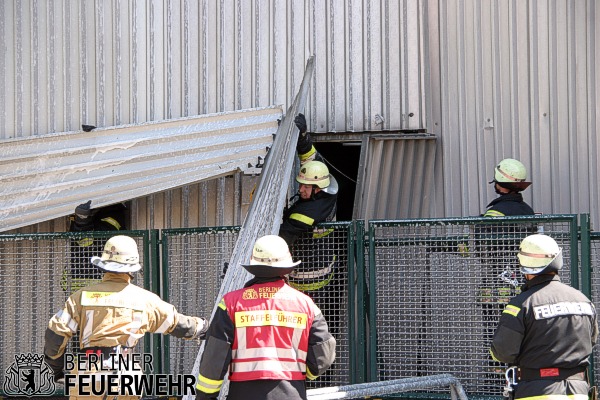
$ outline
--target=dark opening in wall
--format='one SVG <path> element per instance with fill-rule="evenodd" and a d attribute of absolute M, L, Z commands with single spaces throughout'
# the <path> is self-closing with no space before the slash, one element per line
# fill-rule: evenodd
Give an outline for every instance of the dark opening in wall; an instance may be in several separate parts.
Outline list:
<path fill-rule="evenodd" d="M 324 158 L 331 174 L 335 177 L 339 185 L 339 191 L 337 205 L 337 214 L 336 219 L 339 221 L 348 221 L 352 220 L 356 184 L 361 147 L 359 143 L 323 142 L 317 142 L 314 146 Z"/>

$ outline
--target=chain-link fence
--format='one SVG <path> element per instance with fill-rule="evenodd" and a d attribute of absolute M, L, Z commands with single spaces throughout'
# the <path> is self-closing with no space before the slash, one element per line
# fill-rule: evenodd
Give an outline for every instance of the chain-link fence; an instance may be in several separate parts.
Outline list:
<path fill-rule="evenodd" d="M 511 297 L 519 293 L 522 280 L 516 257 L 519 243 L 525 236 L 542 230 L 553 237 L 564 250 L 565 267 L 560 274 L 564 282 L 571 283 L 570 265 L 577 265 L 577 216 L 556 216 L 552 218 L 535 217 L 495 220 L 482 218 L 478 219 L 382 221 L 371 221 L 369 227 L 370 246 L 369 251 L 370 328 L 371 380 L 386 380 L 406 377 L 450 373 L 460 379 L 468 392 L 484 395 L 502 395 L 504 365 L 491 360 L 489 353 L 490 342 L 502 310 Z"/>
<path fill-rule="evenodd" d="M 101 256 L 103 244 L 115 232 L 89 232 L 84 234 L 64 233 L 0 235 L 0 279 L 1 285 L 0 302 L 0 365 L 3 371 L 15 361 L 15 355 L 30 353 L 43 354 L 45 330 L 51 317 L 63 307 L 68 296 L 77 290 L 100 279 L 96 268 L 89 263 L 92 255 Z M 136 238 L 140 249 L 146 249 L 141 254 L 141 261 L 144 266 L 148 255 L 147 232 L 129 231 L 124 233 Z M 80 346 L 76 335 L 70 341 L 67 349 L 67 353 L 77 353 Z M 148 265 L 136 278 L 149 284 Z M 144 346 L 143 339 L 139 346 Z"/>
<path fill-rule="evenodd" d="M 600 288 L 600 274 L 591 267 L 600 264 L 600 233 L 589 233 L 589 224 L 579 228 L 575 214 L 495 219 L 470 218 L 387 221 L 370 221 L 366 235 L 362 221 L 329 223 L 300 238 L 292 247 L 293 257 L 303 261 L 291 282 L 312 297 L 322 310 L 338 343 L 336 363 L 324 376 L 307 385 L 312 388 L 452 373 L 463 383 L 468 394 L 499 398 L 503 384 L 502 372 L 505 366 L 491 361 L 488 350 L 492 335 L 506 302 L 517 293 L 523 280 L 516 259 L 518 244 L 528 234 L 542 231 L 555 239 L 564 250 L 565 265 L 561 272 L 562 281 L 579 288 L 597 304 Z M 45 328 L 50 317 L 63 306 L 68 295 L 97 277 L 89 264 L 92 250 L 82 251 L 81 246 L 91 239 L 94 247 L 103 242 L 115 232 L 0 235 L 0 328 L 1 368 L 13 363 L 15 354 L 43 352 Z M 122 232 L 134 236 L 142 248 L 143 273 L 137 275 L 136 284 L 159 293 L 183 314 L 209 316 L 217 300 L 225 264 L 230 260 L 240 227 L 205 228 Z M 155 354 L 155 373 L 189 374 L 200 346 L 195 342 L 147 334 L 138 350 Z M 594 351 L 594 375 L 599 376 L 600 356 Z M 72 339 L 69 351 L 76 349 L 77 341 Z M 432 389 L 430 394 L 443 397 L 443 393 Z"/>

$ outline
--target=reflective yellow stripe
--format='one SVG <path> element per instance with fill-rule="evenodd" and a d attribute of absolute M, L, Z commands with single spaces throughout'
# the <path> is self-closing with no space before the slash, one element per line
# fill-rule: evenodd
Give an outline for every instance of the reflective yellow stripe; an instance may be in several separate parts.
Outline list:
<path fill-rule="evenodd" d="M 199 374 L 198 377 L 196 388 L 197 389 L 205 393 L 209 393 L 210 394 L 219 392 L 221 387 L 223 383 L 223 380 L 213 380 L 205 377 Z"/>
<path fill-rule="evenodd" d="M 301 162 L 305 161 L 310 158 L 310 157 L 316 153 L 316 150 L 314 146 L 312 146 L 310 150 L 306 153 L 302 154 L 299 154 L 299 158 Z"/>
<path fill-rule="evenodd" d="M 312 374 L 308 368 L 306 368 L 306 375 L 307 379 L 311 380 L 315 380 L 318 376 Z"/>
<path fill-rule="evenodd" d="M 506 215 L 501 212 L 496 210 L 488 210 L 484 215 L 484 217 L 499 217 L 504 216 Z"/>
<path fill-rule="evenodd" d="M 267 310 L 257 310 L 253 311 L 241 311 L 235 312 L 235 326 L 239 328 L 246 327 L 279 326 L 293 328 L 306 329 L 308 316 L 304 313 L 301 313 L 285 311 Z"/>
<path fill-rule="evenodd" d="M 227 311 L 227 309 L 223 298 L 218 305 L 218 307 L 225 311 Z"/>
<path fill-rule="evenodd" d="M 114 227 L 118 230 L 122 229 L 121 228 L 121 226 L 118 221 L 114 219 L 111 217 L 107 217 L 100 220 L 113 226 Z"/>
<path fill-rule="evenodd" d="M 514 400 L 523 400 L 588 400 L 588 394 L 573 394 L 571 395 L 544 395 L 525 397 L 519 397 Z"/>
<path fill-rule="evenodd" d="M 334 232 L 334 229 L 332 228 L 328 228 L 330 229 L 321 230 L 323 229 L 314 230 L 313 233 L 313 238 L 318 239 L 318 238 L 322 238 Z"/>
<path fill-rule="evenodd" d="M 507 305 L 503 312 L 516 317 L 520 311 L 520 308 L 512 305 Z"/>
<path fill-rule="evenodd" d="M 292 219 L 293 219 L 312 226 L 315 220 L 307 216 L 297 213 L 292 213 L 289 218 Z"/>
<path fill-rule="evenodd" d="M 92 245 L 93 243 L 93 238 L 83 238 L 77 241 L 77 242 L 79 246 L 83 247 L 87 247 Z"/>
<path fill-rule="evenodd" d="M 497 359 L 491 349 L 490 348 L 489 354 L 490 352 L 491 357 L 494 361 L 501 362 L 501 361 Z"/>
<path fill-rule="evenodd" d="M 329 284 L 332 278 L 334 273 L 332 272 L 327 279 L 326 279 L 322 281 L 311 283 L 305 283 L 305 284 L 293 282 L 294 281 L 290 280 L 289 285 L 298 290 L 303 291 L 311 291 L 318 290 Z"/>

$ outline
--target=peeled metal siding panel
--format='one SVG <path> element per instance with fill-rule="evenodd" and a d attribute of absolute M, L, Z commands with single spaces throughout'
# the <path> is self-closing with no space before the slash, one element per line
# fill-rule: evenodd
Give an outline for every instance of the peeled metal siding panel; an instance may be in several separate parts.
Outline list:
<path fill-rule="evenodd" d="M 271 107 L 134 125 L 97 129 L 89 133 L 66 133 L 19 140 L 5 140 L 0 148 L 0 230 L 8 230 L 70 214 L 73 206 L 93 197 L 95 208 L 196 182 L 245 170 L 258 162 L 258 157 L 264 157 L 283 111 L 277 107 Z"/>

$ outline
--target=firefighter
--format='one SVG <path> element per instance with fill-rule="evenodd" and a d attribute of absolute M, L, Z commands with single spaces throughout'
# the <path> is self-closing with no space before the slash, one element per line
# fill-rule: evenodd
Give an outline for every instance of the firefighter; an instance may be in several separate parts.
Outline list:
<path fill-rule="evenodd" d="M 178 313 L 174 306 L 162 300 L 155 294 L 133 284 L 134 273 L 141 269 L 137 244 L 133 238 L 122 235 L 111 237 L 106 243 L 102 255 L 91 259 L 92 263 L 104 273 L 102 281 L 83 288 L 72 294 L 67 300 L 63 309 L 56 313 L 50 320 L 46 330 L 44 351 L 46 362 L 52 367 L 56 381 L 63 376 L 65 350 L 69 340 L 79 332 L 81 352 L 89 357 L 91 353 L 103 359 L 109 358 L 111 354 L 132 354 L 134 347 L 146 332 L 166 334 L 185 339 L 203 339 L 208 327 L 208 321 L 201 317 L 192 317 Z M 71 374 L 102 374 L 97 371 L 81 371 L 73 370 Z M 83 398 L 78 396 L 78 386 L 70 391 L 72 398 Z M 110 371 L 110 373 L 120 373 L 123 371 Z M 140 395 L 127 398 L 140 398 Z"/>
<path fill-rule="evenodd" d="M 492 217 L 522 215 L 534 215 L 534 211 L 528 204 L 524 202 L 521 192 L 531 185 L 531 182 L 527 182 L 527 172 L 525 167 L 519 160 L 508 158 L 500 161 L 494 170 L 494 179 L 488 183 L 493 184 L 495 191 L 499 196 L 487 205 L 487 211 L 482 215 L 486 217 Z"/>
<path fill-rule="evenodd" d="M 301 261 L 294 262 L 286 243 L 280 236 L 268 235 L 260 238 L 255 242 L 250 262 L 242 266 L 254 276 L 243 288 L 226 294 L 221 300 L 208 330 L 205 348 L 202 356 L 196 388 L 196 399 L 217 399 L 223 383 L 225 374 L 229 372 L 229 383 L 228 400 L 245 399 L 306 399 L 305 379 L 314 379 L 325 372 L 334 361 L 336 340 L 329 333 L 326 320 L 311 298 L 289 286 L 286 277 Z"/>
<path fill-rule="evenodd" d="M 89 260 L 95 255 L 101 253 L 105 239 L 90 237 L 79 237 L 71 241 L 70 252 L 70 262 L 69 269 L 65 269 L 61 283 L 63 288 L 66 292 L 71 293 L 97 281 L 101 279 L 101 274 L 98 269 L 89 264 Z M 91 208 L 92 199 L 85 203 L 81 204 L 76 207 L 73 215 L 70 219 L 70 232 L 113 231 L 126 230 L 126 206 L 120 203 L 96 209 Z"/>
<path fill-rule="evenodd" d="M 589 362 L 589 357 L 598 335 L 598 330 L 595 307 L 591 301 L 579 291 L 561 282 L 558 273 L 563 264 L 562 250 L 552 237 L 540 234 L 534 234 L 526 237 L 521 243 L 517 257 L 526 280 L 522 293 L 513 298 L 503 311 L 494 336 L 490 351 L 493 359 L 518 367 L 517 384 L 514 393 L 515 399 L 559 400 L 587 400 L 589 387 L 586 372 Z"/>
<path fill-rule="evenodd" d="M 492 225 L 488 224 L 476 226 L 476 234 L 482 238 L 478 240 L 478 247 L 484 268 L 482 268 L 482 281 L 480 287 L 480 299 L 482 308 L 484 327 L 484 348 L 488 348 L 493 336 L 499 314 L 511 298 L 519 293 L 520 288 L 518 283 L 517 272 L 512 269 L 512 261 L 505 256 L 509 254 L 513 254 L 517 251 L 520 240 L 529 234 L 533 233 L 531 228 L 522 224 L 514 224 L 501 223 Z M 521 192 L 532 183 L 527 181 L 527 172 L 525 167 L 519 160 L 507 158 L 500 161 L 494 168 L 494 176 L 490 183 L 494 185 L 494 189 L 499 196 L 487 205 L 487 211 L 481 216 L 488 217 L 504 217 L 522 215 L 534 215 L 533 209 L 524 201 Z M 486 386 L 495 387 L 498 381 L 502 379 L 502 367 L 499 363 L 489 360 Z"/>
<path fill-rule="evenodd" d="M 279 230 L 279 234 L 291 247 L 299 237 L 305 232 L 312 231 L 318 223 L 334 221 L 336 212 L 338 185 L 334 177 L 329 173 L 329 169 L 323 162 L 323 158 L 316 150 L 308 133 L 304 114 L 298 114 L 294 121 L 301 132 L 296 146 L 300 162 L 300 170 L 296 178 L 299 185 L 298 193 L 290 200 L 291 206 L 284 211 L 283 221 Z M 324 237 L 323 232 L 319 233 L 315 232 L 318 237 Z"/>
<path fill-rule="evenodd" d="M 300 131 L 297 149 L 301 164 L 296 180 L 299 184 L 299 192 L 291 201 L 292 205 L 284 210 L 282 223 L 279 230 L 279 236 L 283 238 L 294 252 L 302 252 L 306 250 L 310 257 L 305 259 L 302 267 L 295 270 L 290 276 L 290 285 L 302 291 L 313 292 L 320 290 L 330 283 L 335 277 L 335 267 L 337 263 L 337 255 L 331 251 L 331 241 L 327 237 L 335 230 L 331 229 L 317 229 L 316 225 L 322 222 L 329 222 L 335 220 L 338 185 L 334 177 L 329 173 L 329 169 L 322 161 L 320 154 L 315 150 L 310 136 L 306 131 L 306 123 L 304 115 L 300 114 L 296 117 L 295 122 Z M 311 239 L 304 243 L 297 243 L 298 239 L 303 233 L 312 231 Z M 292 201 L 298 196 L 298 201 Z"/>

